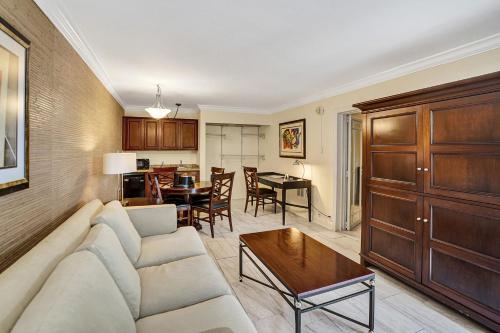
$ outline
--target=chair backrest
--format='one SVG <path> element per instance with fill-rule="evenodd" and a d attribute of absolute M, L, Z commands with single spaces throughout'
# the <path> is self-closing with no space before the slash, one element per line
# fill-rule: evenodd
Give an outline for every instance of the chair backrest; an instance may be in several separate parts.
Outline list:
<path fill-rule="evenodd" d="M 216 174 L 212 175 L 212 186 L 209 205 L 212 207 L 219 204 L 230 203 L 232 194 L 233 184 L 235 172 L 230 172 L 232 173 Z"/>
<path fill-rule="evenodd" d="M 177 172 L 177 167 L 163 167 L 161 168 L 153 168 L 153 172 L 157 175 L 158 181 L 161 185 L 165 185 L 170 187 L 174 185 L 174 177 L 176 170 Z"/>
<path fill-rule="evenodd" d="M 243 167 L 243 169 L 245 181 L 247 193 L 252 192 L 257 192 L 258 188 L 257 173 L 257 168 L 253 167 Z"/>
<path fill-rule="evenodd" d="M 212 175 L 217 174 L 224 174 L 225 170 L 225 168 L 215 167 L 211 167 L 211 173 Z"/>

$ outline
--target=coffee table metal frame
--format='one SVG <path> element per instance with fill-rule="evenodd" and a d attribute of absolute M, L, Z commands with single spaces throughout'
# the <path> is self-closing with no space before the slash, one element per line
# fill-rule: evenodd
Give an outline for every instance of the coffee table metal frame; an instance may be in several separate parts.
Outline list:
<path fill-rule="evenodd" d="M 281 290 L 249 254 L 244 248 L 249 248 L 240 240 L 239 249 L 239 281 L 242 282 L 244 277 L 245 278 L 277 291 L 279 294 L 295 312 L 295 333 L 301 332 L 301 317 L 302 313 L 306 313 L 316 309 L 320 309 L 334 315 L 369 329 L 369 332 L 374 332 L 375 291 L 375 278 L 374 276 L 362 281 L 356 280 L 352 281 L 348 281 L 344 284 L 334 287 L 320 290 L 316 292 L 308 293 L 304 296 L 298 296 L 288 289 L 285 284 L 280 280 L 288 291 Z M 367 324 L 346 316 L 325 307 L 354 297 L 356 297 L 366 293 L 369 293 L 369 319 Z M 352 285 L 358 284 L 362 284 L 366 288 L 362 290 L 328 301 L 318 304 L 307 300 L 307 298 Z M 248 258 L 256 267 L 269 283 L 269 284 L 258 280 L 243 273 L 243 254 L 245 254 Z M 261 261 L 263 265 L 271 271 L 264 262 Z M 303 307 L 303 302 L 309 306 Z M 279 278 L 275 276 L 279 281 Z"/>

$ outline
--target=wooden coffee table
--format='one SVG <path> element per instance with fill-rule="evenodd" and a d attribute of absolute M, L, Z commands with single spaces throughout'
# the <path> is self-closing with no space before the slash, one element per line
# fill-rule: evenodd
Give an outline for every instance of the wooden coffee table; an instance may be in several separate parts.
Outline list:
<path fill-rule="evenodd" d="M 301 314 L 317 309 L 321 309 L 327 312 L 367 328 L 373 333 L 374 326 L 375 288 L 374 282 L 375 274 L 361 265 L 351 260 L 303 233 L 295 228 L 281 229 L 240 235 L 239 258 L 239 270 L 240 282 L 246 278 L 273 289 L 279 293 L 295 312 L 295 332 L 301 332 Z M 325 307 L 330 305 L 369 292 L 369 319 L 367 324 L 360 322 Z M 355 284 L 360 284 L 364 289 L 317 305 L 306 298 Z M 266 279 L 268 283 L 260 281 L 243 273 L 243 255 L 244 253 Z M 285 286 L 286 290 L 281 290 L 265 272 L 247 251 L 248 248 L 260 262 Z"/>

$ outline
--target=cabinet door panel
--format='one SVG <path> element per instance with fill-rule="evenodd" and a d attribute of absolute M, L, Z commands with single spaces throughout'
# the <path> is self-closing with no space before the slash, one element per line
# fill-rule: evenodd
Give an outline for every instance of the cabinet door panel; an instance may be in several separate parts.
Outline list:
<path fill-rule="evenodd" d="M 417 145 L 417 135 L 416 131 L 417 125 L 417 118 L 416 113 L 409 113 L 400 115 L 377 118 L 372 119 L 371 145 Z"/>
<path fill-rule="evenodd" d="M 420 220 L 420 213 L 422 209 L 422 197 L 415 195 L 393 190 L 383 190 L 369 187 L 367 195 L 366 215 L 368 235 L 365 239 L 364 247 L 369 257 L 398 272 L 417 281 L 421 280 L 421 238 L 422 226 Z"/>
<path fill-rule="evenodd" d="M 144 150 L 144 120 L 140 118 L 123 118 L 124 127 L 123 134 L 124 138 L 123 143 L 123 150 Z"/>
<path fill-rule="evenodd" d="M 365 141 L 367 145 L 365 172 L 367 183 L 414 191 L 422 191 L 423 181 L 422 171 L 417 170 L 423 166 L 423 150 L 421 118 L 421 107 L 418 106 L 368 114 L 366 118 L 366 137 Z"/>
<path fill-rule="evenodd" d="M 498 321 L 500 317 L 500 256 L 500 248 L 498 244 L 498 235 L 500 235 L 500 210 L 433 198 L 425 198 L 424 214 L 429 220 L 424 229 L 423 244 L 423 263 L 422 282 L 429 287 L 467 306 L 485 314 L 489 317 Z"/>
<path fill-rule="evenodd" d="M 160 121 L 161 125 L 161 143 L 160 148 L 163 150 L 174 150 L 178 148 L 178 130 L 177 121 L 164 119 Z"/>
<path fill-rule="evenodd" d="M 483 95 L 429 104 L 424 109 L 424 113 L 425 159 L 425 166 L 428 170 L 425 174 L 425 192 L 440 195 L 500 205 L 500 93 L 492 93 Z"/>
<path fill-rule="evenodd" d="M 197 140 L 198 135 L 197 120 L 182 120 L 180 123 L 181 128 L 180 129 L 180 149 L 190 149 L 194 150 L 198 149 L 198 138 Z"/>
<path fill-rule="evenodd" d="M 406 183 L 411 186 L 416 186 L 417 178 L 415 171 L 417 167 L 417 154 L 413 152 L 371 152 L 371 176 L 375 179 L 387 182 L 401 182 Z"/>
<path fill-rule="evenodd" d="M 457 154 L 453 154 L 433 153 L 431 163 L 432 176 L 431 183 L 431 188 L 443 189 L 460 192 L 471 193 L 481 193 L 492 196 L 500 196 L 500 154 L 469 154 L 465 153 Z"/>
<path fill-rule="evenodd" d="M 160 146 L 159 142 L 161 137 L 160 138 L 159 127 L 159 122 L 156 120 L 149 120 L 149 119 L 144 121 L 144 127 L 145 131 L 144 138 L 144 149 L 149 150 L 157 150 Z"/>

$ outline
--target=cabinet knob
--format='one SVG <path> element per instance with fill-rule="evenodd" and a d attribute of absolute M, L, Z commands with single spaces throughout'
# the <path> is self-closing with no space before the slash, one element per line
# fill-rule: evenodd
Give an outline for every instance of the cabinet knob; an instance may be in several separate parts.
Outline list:
<path fill-rule="evenodd" d="M 421 217 L 417 217 L 416 220 L 419 221 L 421 220 Z"/>
<path fill-rule="evenodd" d="M 425 173 L 426 172 L 430 170 L 428 168 L 424 168 Z"/>
<path fill-rule="evenodd" d="M 429 220 L 424 218 L 423 221 L 425 223 L 429 222 L 427 221 Z"/>
<path fill-rule="evenodd" d="M 421 167 L 417 167 L 417 171 L 421 171 L 423 169 Z"/>

